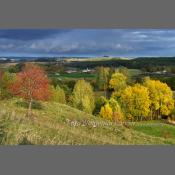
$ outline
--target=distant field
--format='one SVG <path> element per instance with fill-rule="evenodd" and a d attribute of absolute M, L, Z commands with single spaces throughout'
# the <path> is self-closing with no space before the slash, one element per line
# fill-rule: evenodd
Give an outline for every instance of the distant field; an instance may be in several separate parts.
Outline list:
<path fill-rule="evenodd" d="M 64 73 L 66 74 L 60 74 L 60 77 L 71 78 L 95 78 L 96 76 L 96 74 L 80 73 L 74 73 L 70 74 Z"/>
<path fill-rule="evenodd" d="M 0 66 L 0 68 L 8 68 L 9 66 L 13 66 L 17 64 L 18 63 L 1 63 Z"/>
<path fill-rule="evenodd" d="M 51 74 L 48 76 L 52 77 L 56 77 L 62 79 L 66 78 L 73 79 L 85 78 L 89 78 L 91 79 L 96 78 L 96 74 L 94 73 L 69 73 L 71 74 L 65 73 L 59 73 L 61 74 L 54 73 L 56 74 Z M 131 77 L 136 76 L 142 73 L 139 69 L 127 69 L 129 70 L 129 74 Z"/>
<path fill-rule="evenodd" d="M 129 73 L 129 76 L 136 76 L 142 73 L 142 71 L 138 69 L 128 69 Z"/>
<path fill-rule="evenodd" d="M 85 73 L 72 73 L 70 74 L 66 73 L 62 73 L 58 74 L 50 74 L 49 77 L 56 78 L 58 78 L 62 80 L 74 80 L 84 78 L 89 79 L 93 79 L 97 76 L 96 75 L 95 73 L 91 74 Z"/>
<path fill-rule="evenodd" d="M 68 62 L 80 62 L 91 61 L 89 62 L 93 61 L 91 62 L 96 61 L 102 61 L 117 60 L 128 60 L 130 59 L 123 57 L 124 58 L 119 58 L 115 57 L 117 58 L 111 57 L 99 57 L 93 58 L 94 57 L 90 58 L 69 58 L 65 60 Z"/>

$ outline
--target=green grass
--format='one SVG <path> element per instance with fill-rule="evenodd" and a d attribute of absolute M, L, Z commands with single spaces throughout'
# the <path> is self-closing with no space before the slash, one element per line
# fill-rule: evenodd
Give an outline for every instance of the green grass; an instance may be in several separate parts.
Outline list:
<path fill-rule="evenodd" d="M 137 76 L 141 74 L 142 73 L 141 70 L 137 69 L 128 69 L 129 76 L 133 77 L 131 76 Z"/>
<path fill-rule="evenodd" d="M 175 126 L 173 125 L 167 124 L 161 121 L 152 121 L 148 122 L 140 122 L 136 123 L 133 125 L 133 129 L 135 129 L 137 131 L 144 133 L 148 135 L 164 138 L 168 138 L 175 139 Z"/>
<path fill-rule="evenodd" d="M 49 77 L 56 78 L 58 78 L 62 80 L 75 80 L 83 78 L 88 79 L 90 79 L 91 80 L 96 78 L 96 73 L 82 73 L 79 72 L 75 73 L 70 73 L 72 74 L 65 73 L 61 73 L 57 75 L 56 72 L 54 75 L 53 73 L 49 75 Z M 129 77 L 132 77 L 137 76 L 142 73 L 141 70 L 137 69 L 128 69 Z"/>
<path fill-rule="evenodd" d="M 150 133 L 146 133 L 145 130 L 140 131 L 138 128 L 129 128 L 109 122 L 98 117 L 93 116 L 66 105 L 51 102 L 47 102 L 41 103 L 41 107 L 33 109 L 33 118 L 26 117 L 26 109 L 24 105 L 20 105 L 24 101 L 17 99 L 11 99 L 13 100 L 0 101 L 0 143 L 4 145 L 32 144 L 41 145 L 94 145 L 112 144 L 123 145 L 130 145 L 134 144 L 138 145 L 153 144 L 175 144 L 175 138 L 167 138 L 159 137 L 159 135 L 151 135 Z"/>
<path fill-rule="evenodd" d="M 96 74 L 80 73 L 79 73 L 65 74 L 67 73 L 63 74 L 60 74 L 60 77 L 69 78 L 95 78 L 96 76 Z"/>

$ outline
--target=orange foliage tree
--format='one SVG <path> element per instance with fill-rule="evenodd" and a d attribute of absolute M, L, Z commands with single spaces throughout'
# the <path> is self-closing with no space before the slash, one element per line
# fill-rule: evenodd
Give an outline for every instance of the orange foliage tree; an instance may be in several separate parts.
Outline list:
<path fill-rule="evenodd" d="M 26 64 L 24 68 L 20 73 L 16 74 L 16 78 L 15 82 L 11 85 L 10 89 L 13 94 L 23 98 L 28 101 L 29 104 L 28 109 L 28 115 L 32 114 L 31 113 L 32 105 L 33 100 L 40 100 L 45 101 L 49 99 L 50 95 L 49 88 L 49 84 L 47 76 L 42 68 L 38 66 L 30 64 Z"/>

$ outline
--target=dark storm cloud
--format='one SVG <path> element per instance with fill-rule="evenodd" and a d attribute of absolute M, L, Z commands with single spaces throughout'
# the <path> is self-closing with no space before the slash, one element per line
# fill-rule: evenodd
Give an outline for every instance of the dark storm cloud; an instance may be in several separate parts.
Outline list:
<path fill-rule="evenodd" d="M 4 29 L 0 30 L 0 38 L 8 39 L 21 40 L 30 40 L 41 39 L 51 36 L 55 34 L 60 34 L 68 32 L 70 30 L 62 29 L 58 30 L 54 29 L 44 29 L 46 30 L 40 29 L 5 29 L 3 30 Z"/>
<path fill-rule="evenodd" d="M 17 29 L 13 30 L 0 30 L 0 54 L 4 56 L 10 55 L 21 56 L 23 55 L 28 56 L 40 56 L 73 55 L 82 56 L 90 55 L 99 56 L 103 55 L 120 56 L 175 56 L 175 30 L 159 29 L 69 29 L 49 29 L 45 30 L 39 29 Z"/>

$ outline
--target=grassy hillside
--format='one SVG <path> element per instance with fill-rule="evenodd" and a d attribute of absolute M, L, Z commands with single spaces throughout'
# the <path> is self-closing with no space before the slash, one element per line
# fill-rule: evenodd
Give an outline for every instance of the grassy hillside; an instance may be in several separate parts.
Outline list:
<path fill-rule="evenodd" d="M 116 125 L 97 117 L 89 115 L 85 113 L 73 108 L 66 105 L 56 103 L 46 102 L 40 105 L 36 105 L 33 111 L 34 114 L 32 118 L 25 117 L 26 111 L 25 105 L 22 100 L 16 99 L 5 101 L 0 101 L 0 140 L 1 144 L 11 145 L 26 144 L 34 144 L 41 145 L 39 144 L 50 145 L 65 145 L 69 144 L 74 145 L 80 145 L 103 144 L 175 144 L 175 138 L 165 138 L 158 135 L 154 135 L 137 128 L 136 129 L 133 127 L 127 128 L 120 125 Z"/>

